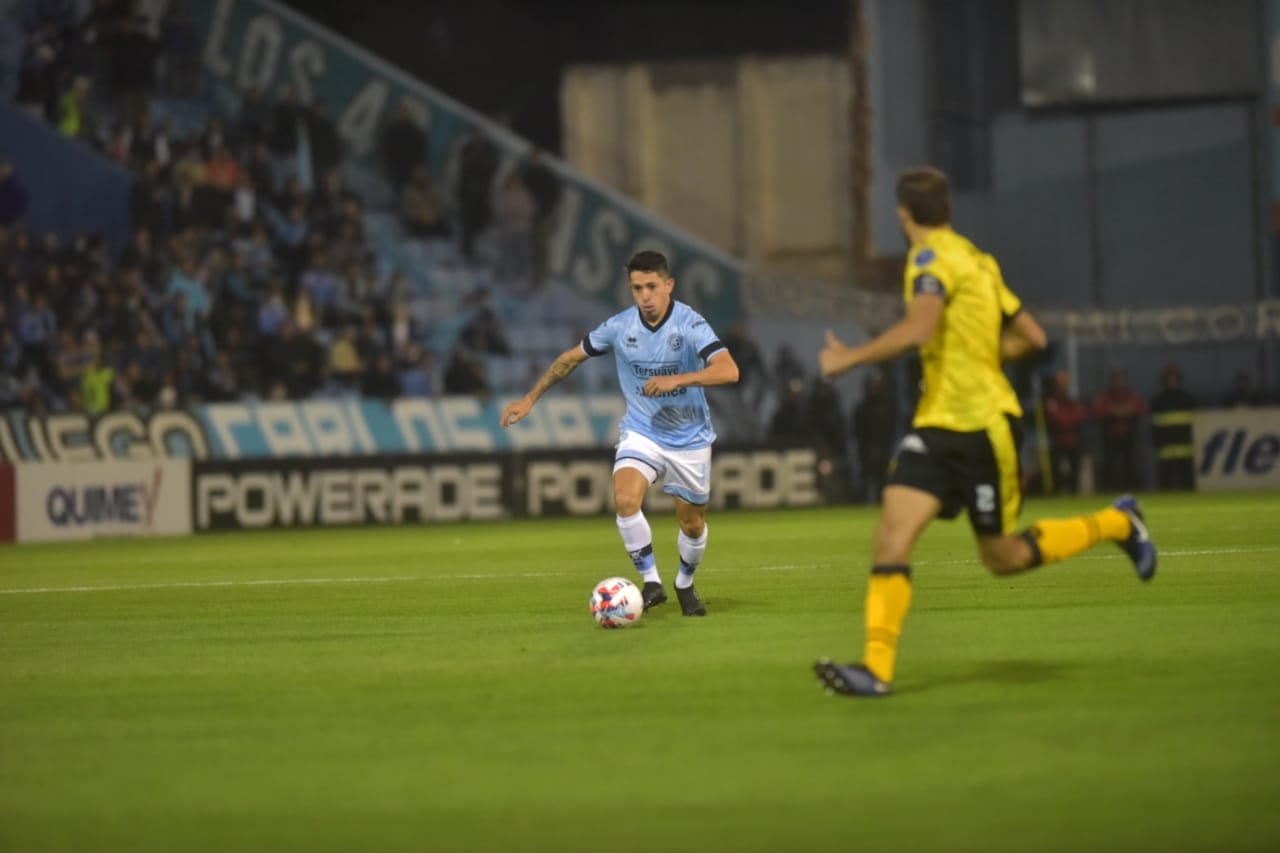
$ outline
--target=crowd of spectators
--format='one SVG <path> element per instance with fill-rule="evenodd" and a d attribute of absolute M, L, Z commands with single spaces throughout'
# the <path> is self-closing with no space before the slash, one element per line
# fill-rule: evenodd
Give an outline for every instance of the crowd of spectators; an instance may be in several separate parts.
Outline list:
<path fill-rule="evenodd" d="M 1141 462 L 1148 446 L 1154 454 L 1156 485 L 1161 489 L 1182 490 L 1194 487 L 1194 448 L 1192 430 L 1194 411 L 1210 401 L 1215 409 L 1264 406 L 1266 397 L 1255 388 L 1248 372 L 1236 373 L 1231 390 L 1221 400 L 1199 401 L 1184 388 L 1182 369 L 1171 364 L 1162 372 L 1160 389 L 1149 401 L 1129 384 L 1127 372 L 1119 367 L 1111 370 L 1106 387 L 1090 403 L 1072 396 L 1070 375 L 1064 369 L 1046 378 L 1043 399 L 1044 424 L 1048 442 L 1049 472 L 1044 485 L 1051 491 L 1070 494 L 1078 493 L 1091 446 L 1097 449 L 1097 487 L 1113 492 L 1132 490 L 1144 486 Z"/>
<path fill-rule="evenodd" d="M 260 89 L 245 90 L 234 116 L 213 115 L 200 126 L 184 128 L 171 114 L 157 119 L 156 96 L 191 97 L 197 95 L 196 35 L 186 2 L 173 0 L 160 23 L 147 20 L 137 0 L 96 0 L 87 16 L 76 20 L 73 3 L 48 5 L 29 26 L 15 98 L 26 110 L 134 173 L 130 204 L 134 231 L 126 248 L 113 253 L 97 235 L 36 235 L 25 227 L 22 176 L 0 164 L 0 359 L 0 402 L 48 410 L 102 411 L 120 405 L 172 405 L 243 398 L 289 399 L 355 393 L 376 397 L 490 392 L 484 356 L 511 352 L 488 295 L 478 291 L 456 306 L 474 316 L 450 351 L 430 352 L 421 312 L 410 311 L 412 288 L 406 275 L 380 265 L 370 245 L 364 200 L 345 180 L 342 144 L 334 120 L 320 98 L 305 102 L 289 87 L 272 104 Z M 428 171 L 428 140 L 420 118 L 406 100 L 381 130 L 382 163 L 406 240 L 455 242 L 469 261 L 495 267 L 496 278 L 518 293 L 535 289 L 545 277 L 545 254 L 535 244 L 559 200 L 559 181 L 536 152 L 498 184 L 499 155 L 492 139 L 473 129 L 458 151 L 456 191 L 447 194 Z"/>

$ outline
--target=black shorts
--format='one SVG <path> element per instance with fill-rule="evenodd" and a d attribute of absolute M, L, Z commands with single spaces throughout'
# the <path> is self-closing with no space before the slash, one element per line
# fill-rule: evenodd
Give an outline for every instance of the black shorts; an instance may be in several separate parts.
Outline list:
<path fill-rule="evenodd" d="M 1016 527 L 1022 503 L 1019 462 L 1022 435 L 1021 424 L 1011 417 L 987 430 L 963 432 L 931 427 L 915 428 L 902 439 L 891 463 L 887 485 L 905 486 L 929 493 L 943 503 L 938 517 L 952 520 L 967 508 L 972 527 L 977 535 L 1002 535 L 1012 533 Z"/>

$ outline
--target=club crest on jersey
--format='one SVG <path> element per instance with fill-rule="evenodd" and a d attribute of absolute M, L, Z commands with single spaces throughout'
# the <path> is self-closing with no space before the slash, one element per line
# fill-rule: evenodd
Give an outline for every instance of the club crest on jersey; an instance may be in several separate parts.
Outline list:
<path fill-rule="evenodd" d="M 668 342 L 669 346 L 673 351 L 677 351 L 681 349 L 683 345 L 683 337 L 677 334 L 670 337 Z"/>

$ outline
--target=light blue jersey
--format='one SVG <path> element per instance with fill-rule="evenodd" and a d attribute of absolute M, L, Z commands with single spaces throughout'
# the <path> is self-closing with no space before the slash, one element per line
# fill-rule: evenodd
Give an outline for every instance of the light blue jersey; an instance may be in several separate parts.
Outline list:
<path fill-rule="evenodd" d="M 707 321 L 688 305 L 673 299 L 666 314 L 654 327 L 645 323 L 638 308 L 627 309 L 606 320 L 583 339 L 581 346 L 588 357 L 614 353 L 620 386 L 626 402 L 626 410 L 619 430 L 635 432 L 668 449 L 694 449 L 709 446 L 716 438 L 704 389 L 700 387 L 684 387 L 659 397 L 645 397 L 643 387 L 651 377 L 695 372 L 703 368 L 711 356 L 725 348 Z"/>

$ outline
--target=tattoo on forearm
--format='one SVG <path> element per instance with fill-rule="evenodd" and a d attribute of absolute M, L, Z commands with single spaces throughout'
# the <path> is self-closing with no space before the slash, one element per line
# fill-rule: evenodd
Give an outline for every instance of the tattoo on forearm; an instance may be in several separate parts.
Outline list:
<path fill-rule="evenodd" d="M 553 363 L 538 381 L 531 393 L 536 400 L 551 387 L 571 374 L 577 368 L 577 363 L 561 356 Z"/>

